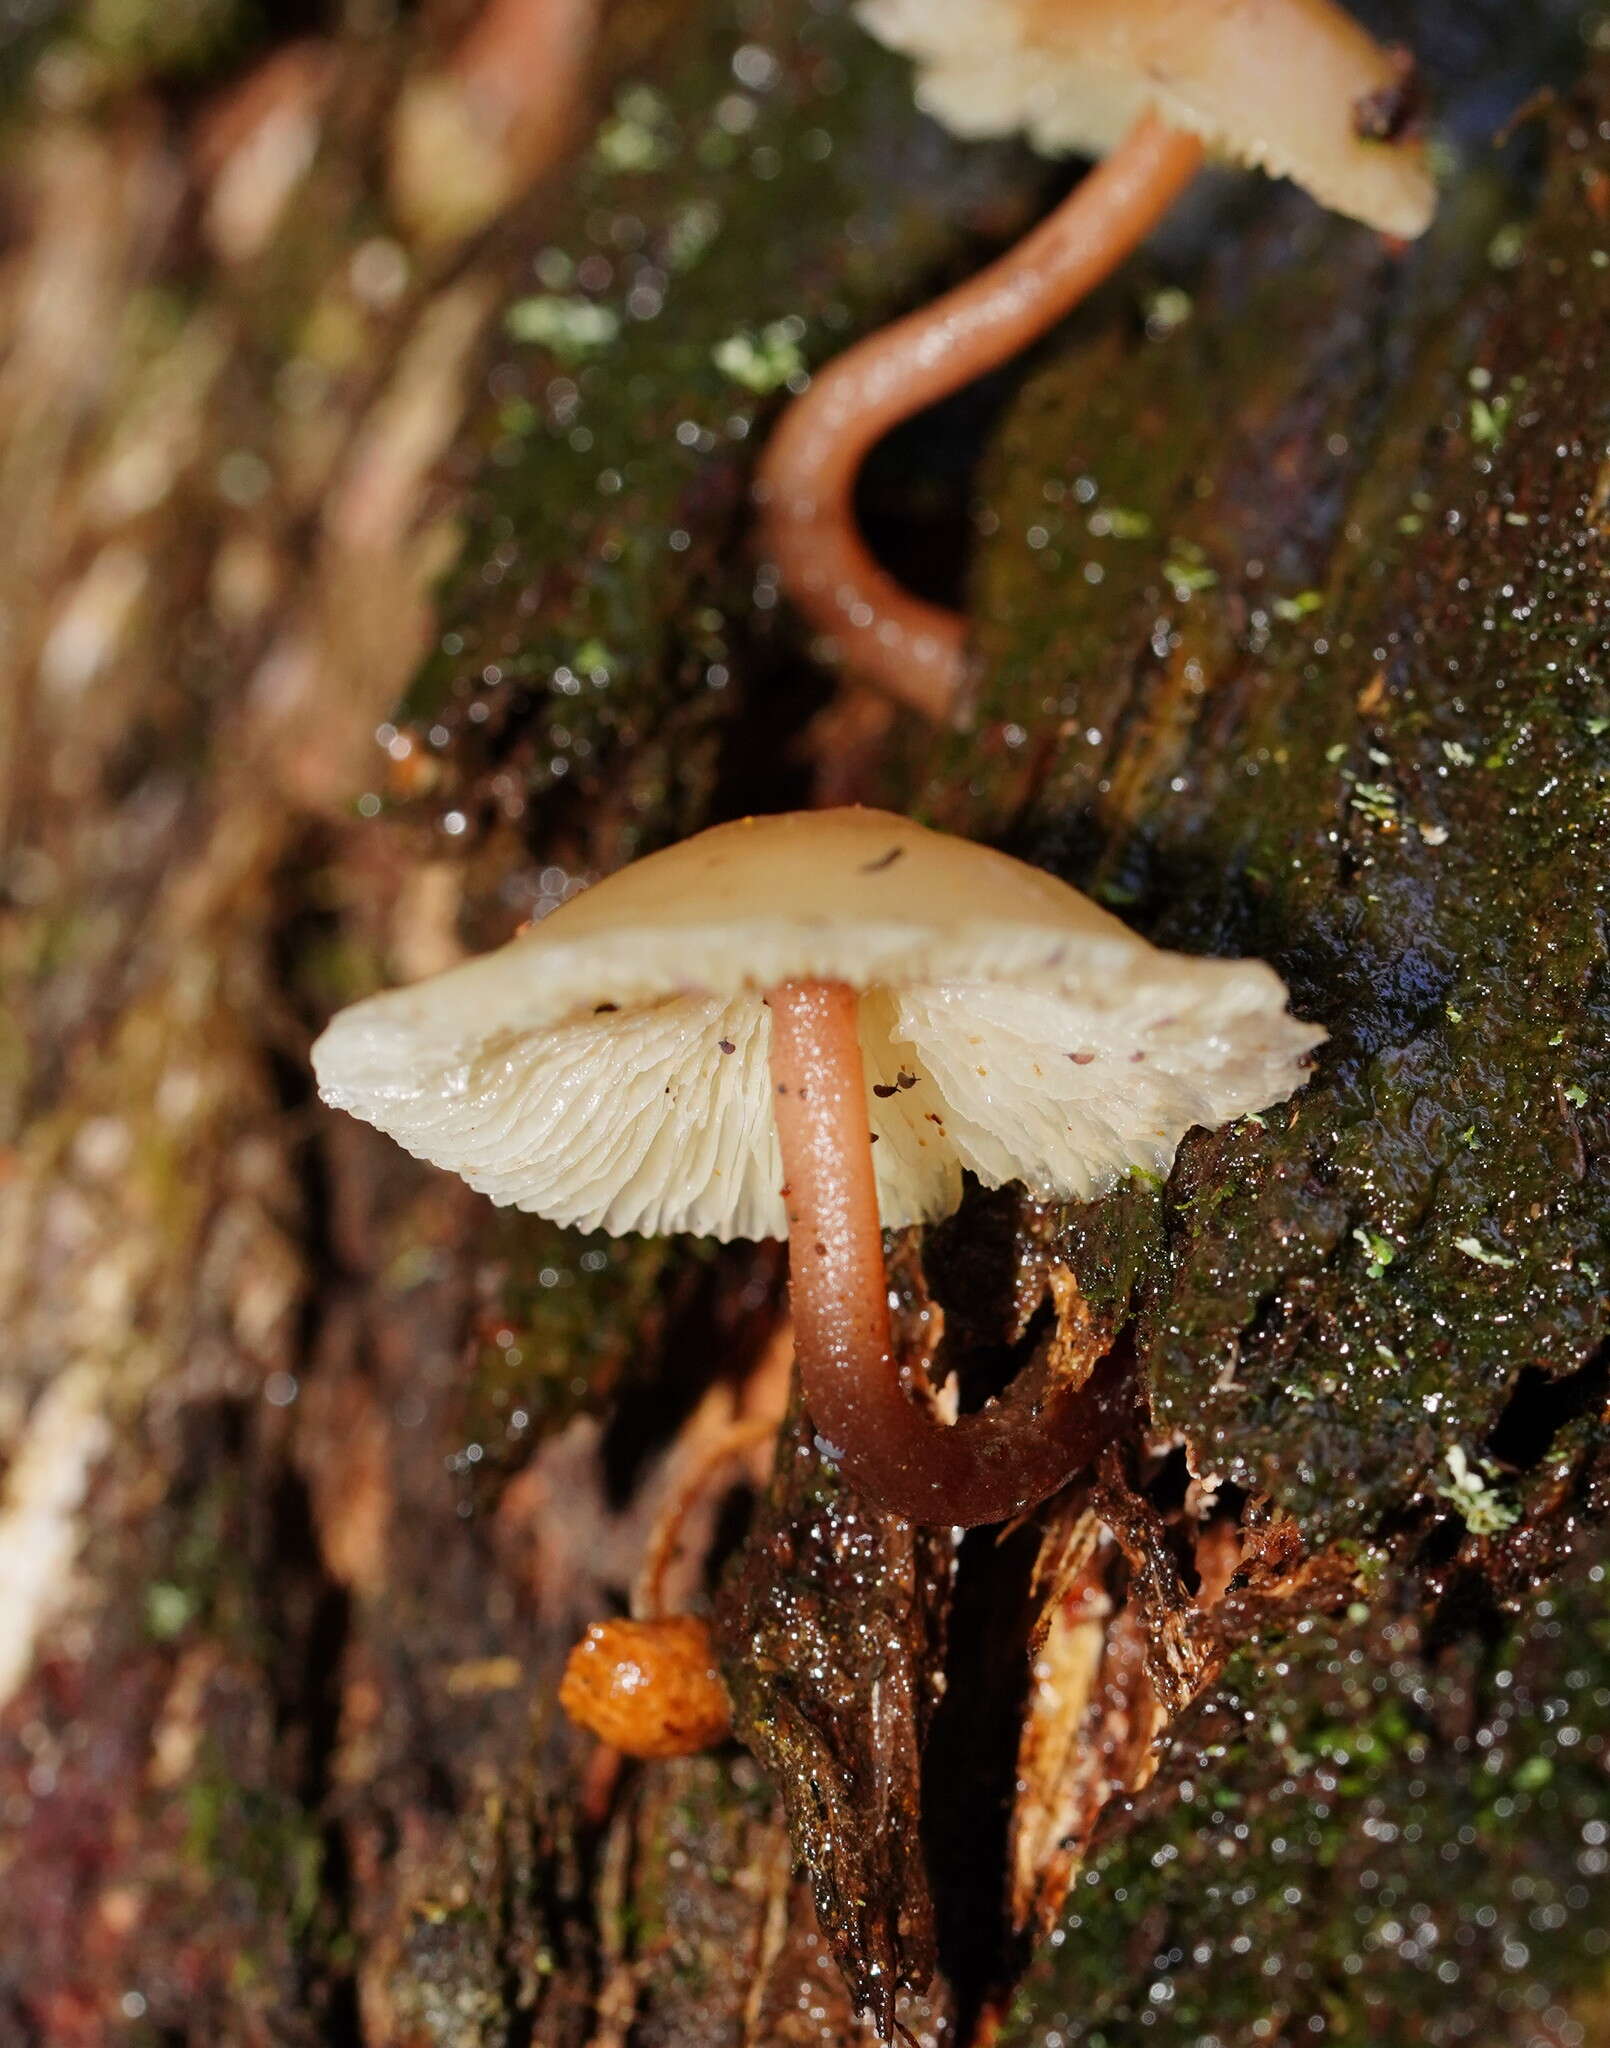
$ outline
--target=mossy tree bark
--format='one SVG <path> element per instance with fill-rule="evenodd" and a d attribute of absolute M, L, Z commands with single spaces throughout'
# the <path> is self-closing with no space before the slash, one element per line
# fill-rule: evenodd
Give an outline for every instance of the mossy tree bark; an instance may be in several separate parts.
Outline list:
<path fill-rule="evenodd" d="M 1043 173 L 1022 157 L 946 144 L 912 111 L 906 77 L 837 10 L 783 0 L 605 7 L 305 7 L 287 44 L 231 0 L 0 11 L 9 116 L 0 451 L 6 482 L 3 1296 L 11 1345 L 0 1401 L 0 2034 L 36 2042 L 837 2043 L 857 2035 L 834 1944 L 861 1997 L 942 1970 L 899 2014 L 918 2037 L 1193 2040 L 1591 2038 L 1605 1894 L 1610 1656 L 1593 1544 L 1606 1478 L 1606 679 L 1610 90 L 1597 72 L 1500 153 L 1485 133 L 1531 86 L 1581 69 L 1570 16 L 1423 1 L 1414 24 L 1465 151 L 1437 236 L 1407 256 L 1250 186 L 1190 213 L 1145 289 L 1126 278 L 1011 400 L 980 477 L 978 715 L 967 734 L 824 762 L 806 727 L 827 693 L 748 553 L 744 493 L 755 442 L 788 379 L 1030 218 Z M 908 1336 L 980 1381 L 1055 1332 L 1077 1285 L 1136 1356 L 1154 1426 L 1021 1531 L 961 1547 L 861 1512 L 795 1428 L 720 1603 L 740 1724 L 785 1794 L 813 1870 L 797 1875 L 777 1793 L 739 1751 L 613 1777 L 554 1712 L 556 1671 L 579 1626 L 621 1602 L 659 1508 L 774 1366 L 781 1270 L 772 1250 L 612 1245 L 502 1216 L 312 1102 L 306 1044 L 337 1002 L 498 939 L 590 876 L 723 812 L 805 799 L 815 779 L 900 803 L 1045 862 L 1173 944 L 1273 957 L 1333 1040 L 1300 1104 L 1187 1146 L 1172 1182 L 1065 1215 L 984 1199 L 893 1262 Z M 515 117 L 501 155 L 461 113 L 495 32 L 576 57 L 574 131 Z M 873 509 L 906 532 L 948 535 L 972 415 L 868 480 Z M 694 1528 L 681 1591 L 701 1599 L 733 1532 L 719 1514 Z M 1073 1880 L 1076 1912 L 1006 2007 Z"/>

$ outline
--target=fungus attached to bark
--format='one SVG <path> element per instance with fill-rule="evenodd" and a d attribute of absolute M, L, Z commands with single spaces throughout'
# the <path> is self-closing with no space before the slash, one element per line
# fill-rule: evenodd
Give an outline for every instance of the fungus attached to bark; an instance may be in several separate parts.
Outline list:
<path fill-rule="evenodd" d="M 731 1710 L 719 1674 L 708 1622 L 690 1614 L 647 1620 L 620 1619 L 591 1624 L 567 1660 L 559 1694 L 560 1705 L 572 1720 L 624 1755 L 651 1760 L 690 1755 L 723 1741 L 731 1731 Z"/>
<path fill-rule="evenodd" d="M 859 676 L 938 720 L 954 712 L 963 680 L 964 624 L 959 615 L 915 597 L 876 564 L 858 533 L 851 499 L 864 455 L 889 429 L 1008 358 L 1050 327 L 1108 275 L 1166 211 L 1209 153 L 1293 179 L 1323 204 L 1397 237 L 1415 237 L 1428 225 L 1435 197 L 1419 143 L 1404 133 L 1413 77 L 1401 53 L 1381 49 L 1333 0 L 863 0 L 859 18 L 877 37 L 917 60 L 919 103 L 956 133 L 975 138 L 1024 131 L 1036 148 L 1106 157 L 1014 250 L 933 304 L 872 335 L 829 364 L 782 416 L 761 460 L 757 482 L 766 547 L 790 596 Z"/>
<path fill-rule="evenodd" d="M 493 1197 L 586 1229 L 789 1238 L 796 1341 L 803 1396 L 823 1444 L 873 1501 L 927 1522 L 972 1523 L 1000 1520 L 1047 1495 L 1082 1466 L 1114 1423 L 1122 1393 L 1115 1370 L 1099 1367 L 1085 1384 L 1030 1367 L 997 1402 L 947 1425 L 903 1380 L 892 1342 L 880 1230 L 945 1217 L 959 1204 L 965 1172 L 992 1186 L 1019 1180 L 1038 1198 L 1094 1197 L 1135 1168 L 1166 1173 L 1183 1133 L 1262 1108 L 1293 1091 L 1322 1032 L 1289 1016 L 1280 979 L 1262 963 L 1190 959 L 1154 949 L 1073 889 L 1018 861 L 878 811 L 852 809 L 750 819 L 713 829 L 620 871 L 493 954 L 341 1012 L 313 1049 L 322 1094 Z"/>

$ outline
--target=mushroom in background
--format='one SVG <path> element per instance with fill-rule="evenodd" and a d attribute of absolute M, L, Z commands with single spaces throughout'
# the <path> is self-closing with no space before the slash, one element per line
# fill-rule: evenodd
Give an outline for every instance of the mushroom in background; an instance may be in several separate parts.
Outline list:
<path fill-rule="evenodd" d="M 1030 1365 L 1000 1399 L 947 1425 L 924 1390 L 908 1391 L 892 1344 L 880 1230 L 939 1219 L 957 1208 L 967 1171 L 990 1187 L 1020 1180 L 1039 1199 L 1092 1198 L 1136 1168 L 1166 1173 L 1184 1132 L 1263 1108 L 1294 1091 L 1323 1032 L 1288 1015 L 1282 982 L 1262 963 L 1192 959 L 1157 951 L 1075 890 L 1014 859 L 875 810 L 848 809 L 749 819 L 715 828 L 620 871 L 489 956 L 342 1011 L 313 1048 L 321 1094 L 498 1200 L 586 1229 L 789 1238 L 795 1338 L 804 1400 L 824 1448 L 876 1504 L 933 1524 L 998 1522 L 1047 1496 L 1082 1467 L 1115 1426 L 1126 1391 L 1091 1336 L 1080 1374 L 1047 1357 Z"/>
<path fill-rule="evenodd" d="M 857 676 L 940 722 L 955 714 L 964 676 L 964 619 L 905 590 L 872 559 L 857 529 L 851 495 L 862 458 L 889 429 L 1007 359 L 1061 319 L 1145 237 L 1211 153 L 1294 180 L 1324 205 L 1396 237 L 1414 238 L 1429 225 L 1435 197 L 1420 145 L 1403 133 L 1413 74 L 1402 54 L 1381 49 L 1333 0 L 863 0 L 859 19 L 880 39 L 917 60 L 919 104 L 965 138 L 1024 132 L 1037 149 L 1106 157 L 1018 246 L 962 286 L 860 343 L 826 366 L 782 416 L 761 459 L 757 481 L 765 547 L 789 595 Z"/>

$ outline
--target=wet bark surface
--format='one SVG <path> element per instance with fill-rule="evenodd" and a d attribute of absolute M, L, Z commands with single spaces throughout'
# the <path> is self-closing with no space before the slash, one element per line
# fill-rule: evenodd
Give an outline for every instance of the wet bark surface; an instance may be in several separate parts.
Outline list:
<path fill-rule="evenodd" d="M 481 60 L 472 6 L 298 8 L 292 37 L 223 0 L 174 8 L 0 8 L 7 132 L 0 457 L 5 477 L 0 1255 L 0 2040 L 49 2043 L 815 2044 L 863 2039 L 856 2002 L 927 2042 L 1596 2041 L 1607 2028 L 1610 1664 L 1602 1571 L 1610 1240 L 1604 601 L 1610 494 L 1610 82 L 1572 12 L 1426 3 L 1409 12 L 1457 158 L 1436 234 L 1403 253 L 1250 181 L 1206 187 L 1151 255 L 1022 372 L 895 441 L 867 479 L 868 516 L 941 588 L 961 554 L 973 451 L 976 709 L 955 738 L 818 718 L 832 691 L 747 549 L 746 478 L 770 412 L 811 363 L 1008 239 L 1044 199 L 1043 165 L 943 139 L 913 112 L 905 75 L 833 7 L 606 7 L 573 80 L 573 126 L 516 118 L 490 158 L 453 112 Z M 1146 1411 L 1090 1478 L 1017 1529 L 953 1540 L 862 1509 L 793 1420 L 770 1473 L 729 1462 L 689 1516 L 664 1591 L 717 1613 L 743 1750 L 622 1767 L 557 1715 L 558 1670 L 584 1624 L 626 1606 L 657 1527 L 739 1418 L 782 1412 L 781 1267 L 774 1248 L 613 1243 L 506 1216 L 315 1104 L 306 1046 L 338 1003 L 494 943 L 601 871 L 715 817 L 851 788 L 1012 849 L 1091 889 L 1161 943 L 1271 958 L 1331 1038 L 1298 1102 L 1185 1145 L 1171 1181 L 1063 1212 L 975 1192 L 950 1224 L 893 1248 L 903 1339 L 977 1399 L 1091 1310 L 1133 1360 Z M 554 34 L 563 9 L 508 2 L 499 33 Z M 1542 82 L 1557 90 L 1500 146 L 1492 131 Z"/>

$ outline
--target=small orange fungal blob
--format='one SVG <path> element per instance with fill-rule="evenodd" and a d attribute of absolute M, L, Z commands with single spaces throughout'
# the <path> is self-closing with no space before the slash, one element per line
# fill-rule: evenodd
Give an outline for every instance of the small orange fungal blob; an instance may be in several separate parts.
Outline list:
<path fill-rule="evenodd" d="M 718 1744 L 731 1732 L 731 1709 L 716 1665 L 708 1622 L 689 1614 L 648 1621 L 618 1619 L 592 1624 L 570 1654 L 559 1690 L 560 1705 L 573 1721 L 622 1753 L 641 1758 L 664 1758 L 691 1754 Z"/>

